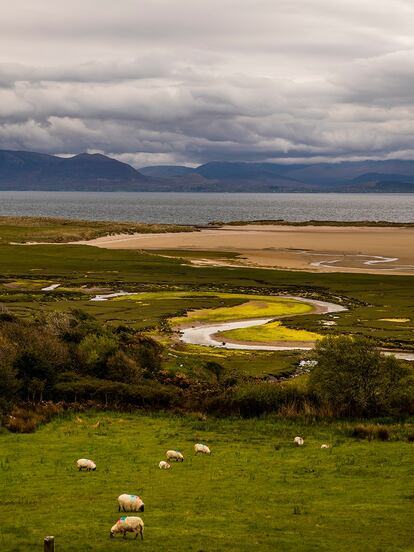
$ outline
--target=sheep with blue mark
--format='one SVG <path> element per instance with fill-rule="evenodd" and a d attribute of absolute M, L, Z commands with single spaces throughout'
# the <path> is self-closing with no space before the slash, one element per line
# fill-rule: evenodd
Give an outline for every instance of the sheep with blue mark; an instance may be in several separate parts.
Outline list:
<path fill-rule="evenodd" d="M 140 497 L 136 495 L 125 494 L 121 494 L 118 498 L 118 511 L 120 512 L 121 510 L 125 511 L 142 512 L 144 511 L 144 503 Z"/>
<path fill-rule="evenodd" d="M 194 445 L 194 450 L 196 455 L 200 453 L 210 455 L 211 453 L 211 452 L 208 446 L 200 443 L 198 443 Z"/>
<path fill-rule="evenodd" d="M 111 538 L 120 533 L 123 534 L 124 539 L 126 537 L 126 533 L 130 532 L 135 533 L 135 538 L 137 538 L 139 533 L 141 536 L 141 540 L 143 540 L 144 522 L 140 517 L 130 516 L 125 517 L 121 517 L 112 527 L 110 533 Z"/>
<path fill-rule="evenodd" d="M 182 453 L 176 450 L 168 450 L 166 453 L 167 461 L 174 460 L 177 462 L 183 462 L 184 460 Z"/>

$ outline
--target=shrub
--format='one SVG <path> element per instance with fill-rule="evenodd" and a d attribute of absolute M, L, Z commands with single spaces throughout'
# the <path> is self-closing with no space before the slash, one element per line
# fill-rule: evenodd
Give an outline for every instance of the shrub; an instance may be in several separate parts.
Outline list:
<path fill-rule="evenodd" d="M 11 413 L 8 417 L 5 425 L 9 431 L 17 433 L 30 433 L 35 431 L 40 424 L 49 422 L 52 418 L 62 412 L 63 408 L 61 405 L 50 402 L 46 402 L 38 404 L 28 404 L 24 406 L 14 407 Z"/>
<path fill-rule="evenodd" d="M 367 424 L 359 424 L 354 427 L 352 432 L 352 436 L 362 440 L 370 440 L 377 439 L 383 441 L 387 441 L 390 437 L 390 433 L 389 429 L 385 426 L 381 425 Z"/>
<path fill-rule="evenodd" d="M 258 381 L 251 382 L 243 382 L 225 390 L 222 394 L 211 397 L 206 406 L 209 411 L 224 414 L 236 414 L 246 417 L 253 417 L 268 413 L 278 413 L 283 410 L 290 409 L 292 415 L 296 415 L 300 412 L 303 412 L 309 397 L 306 391 L 295 387 L 272 382 Z"/>
<path fill-rule="evenodd" d="M 107 359 L 107 378 L 111 380 L 132 384 L 135 384 L 142 380 L 143 374 L 142 370 L 133 359 L 127 356 L 123 351 L 119 350 Z"/>
<path fill-rule="evenodd" d="M 314 393 L 322 403 L 328 404 L 336 414 L 354 416 L 381 416 L 396 413 L 402 413 L 402 408 L 396 399 L 404 388 L 404 380 L 408 375 L 408 370 L 405 365 L 394 357 L 386 357 L 376 350 L 368 339 L 341 337 L 327 337 L 318 342 L 315 348 L 314 356 L 317 362 L 310 375 L 309 382 L 310 391 Z M 405 409 L 410 402 L 407 397 Z M 414 396 L 410 398 L 414 403 Z"/>

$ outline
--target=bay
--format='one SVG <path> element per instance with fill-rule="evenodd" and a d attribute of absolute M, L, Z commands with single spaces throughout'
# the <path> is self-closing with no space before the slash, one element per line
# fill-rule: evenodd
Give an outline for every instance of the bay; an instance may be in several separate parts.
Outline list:
<path fill-rule="evenodd" d="M 206 224 L 212 221 L 221 221 L 225 222 L 237 220 L 281 219 L 292 221 L 316 220 L 414 222 L 414 194 L 263 194 L 177 193 L 99 192 L 26 192 L 0 191 L 0 215 L 23 216 L 42 216 L 97 220 L 132 221 L 137 222 L 183 224 Z"/>

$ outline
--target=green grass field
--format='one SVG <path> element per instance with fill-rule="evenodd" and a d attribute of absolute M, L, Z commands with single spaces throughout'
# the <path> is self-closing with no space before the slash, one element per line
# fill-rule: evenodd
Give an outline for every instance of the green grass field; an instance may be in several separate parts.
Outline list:
<path fill-rule="evenodd" d="M 182 418 L 162 415 L 116 414 L 106 413 L 80 414 L 81 424 L 73 417 L 56 419 L 33 434 L 23 435 L 1 433 L 0 440 L 0 549 L 5 552 L 41 549 L 44 535 L 55 535 L 57 551 L 102 551 L 135 549 L 165 552 L 169 550 L 210 551 L 236 550 L 289 551 L 398 552 L 413 550 L 412 529 L 414 490 L 412 482 L 412 444 L 405 441 L 378 442 L 358 441 L 348 435 L 348 426 L 332 423 L 314 425 L 268 418 L 257 420 L 215 420 L 200 421 L 195 417 Z M 138 494 L 143 498 L 146 508 L 142 516 L 146 525 L 144 542 L 109 538 L 109 529 L 118 518 L 116 497 L 123 492 Z M 181 449 L 186 460 L 169 471 L 159 471 L 158 464 L 168 448 Z M 86 456 L 94 459 L 98 467 L 97 472 L 79 473 L 75 467 L 75 459 Z M 211 457 L 195 457 L 192 448 L 195 442 L 205 442 L 213 449 Z M 304 447 L 295 447 L 292 442 L 296 434 L 305 437 Z M 331 445 L 331 449 L 321 451 L 320 446 L 324 442 Z M 101 423 L 97 430 L 90 427 L 99 419 Z"/>

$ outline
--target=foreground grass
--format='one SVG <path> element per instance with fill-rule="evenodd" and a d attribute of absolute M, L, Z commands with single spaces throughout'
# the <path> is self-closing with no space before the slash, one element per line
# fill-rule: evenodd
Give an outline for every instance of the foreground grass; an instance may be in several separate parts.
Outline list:
<path fill-rule="evenodd" d="M 58 551 L 98 551 L 138 549 L 164 552 L 168 550 L 211 551 L 233 550 L 247 551 L 253 548 L 263 551 L 412 551 L 412 521 L 414 493 L 412 486 L 412 444 L 405 442 L 359 442 L 346 436 L 342 424 L 309 425 L 268 418 L 260 420 L 216 420 L 200 421 L 192 417 L 185 418 L 103 413 L 89 414 L 54 421 L 31 435 L 0 434 L 0 550 L 8 552 L 40 548 L 44 535 L 54 534 Z M 109 529 L 118 517 L 116 497 L 123 492 L 141 494 L 147 507 L 142 516 L 146 525 L 145 539 L 142 543 L 109 538 Z M 185 455 L 184 464 L 174 464 L 172 471 L 162 471 L 156 466 L 167 448 L 179 448 Z M 92 457 L 99 467 L 95 473 L 77 473 L 73 462 L 81 456 Z M 198 441 L 209 444 L 213 452 L 212 457 L 194 457 L 191 446 Z M 305 436 L 305 447 L 295 448 L 291 442 L 296 434 Z M 319 448 L 323 441 L 332 445 L 327 451 Z M 91 428 L 99 419 L 100 428 Z"/>

